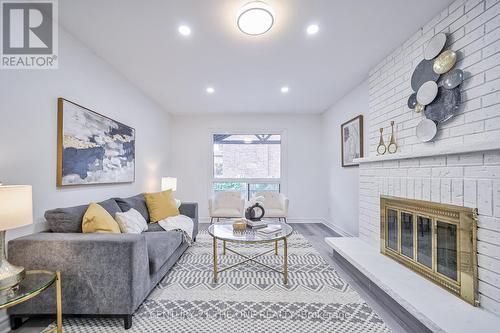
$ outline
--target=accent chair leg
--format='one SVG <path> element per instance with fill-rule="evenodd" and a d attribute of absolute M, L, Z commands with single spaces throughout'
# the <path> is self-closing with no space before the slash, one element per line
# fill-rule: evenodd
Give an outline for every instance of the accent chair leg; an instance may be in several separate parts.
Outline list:
<path fill-rule="evenodd" d="M 125 315 L 124 318 L 124 328 L 127 330 L 131 328 L 132 326 L 132 315 Z"/>
<path fill-rule="evenodd" d="M 220 218 L 217 218 L 217 222 L 221 221 L 220 220 Z"/>
<path fill-rule="evenodd" d="M 11 316 L 9 318 L 11 330 L 15 330 L 21 327 L 23 322 L 21 317 L 17 317 Z"/>
<path fill-rule="evenodd" d="M 285 216 L 284 218 L 283 218 L 285 223 L 287 223 L 287 220 Z"/>
<path fill-rule="evenodd" d="M 213 217 L 211 217 L 210 225 L 211 224 L 213 223 Z"/>

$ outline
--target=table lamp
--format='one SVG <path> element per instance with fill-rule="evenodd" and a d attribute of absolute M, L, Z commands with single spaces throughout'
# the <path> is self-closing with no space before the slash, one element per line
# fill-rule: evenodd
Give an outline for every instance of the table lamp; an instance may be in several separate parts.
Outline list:
<path fill-rule="evenodd" d="M 0 291 L 16 285 L 24 278 L 25 272 L 24 267 L 15 266 L 10 264 L 7 260 L 5 238 L 6 230 L 12 229 L 31 224 L 33 220 L 32 191 L 32 187 L 27 185 L 20 185 L 6 186 L 0 185 Z"/>
<path fill-rule="evenodd" d="M 171 177 L 163 177 L 161 181 L 161 190 L 164 191 L 169 190 L 176 191 L 177 187 L 177 178 Z"/>

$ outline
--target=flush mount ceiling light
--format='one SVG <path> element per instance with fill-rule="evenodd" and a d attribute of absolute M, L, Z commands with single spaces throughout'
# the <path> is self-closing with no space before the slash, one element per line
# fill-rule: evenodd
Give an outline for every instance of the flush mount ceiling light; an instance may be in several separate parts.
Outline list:
<path fill-rule="evenodd" d="M 207 86 L 206 91 L 208 94 L 213 94 L 215 91 L 216 90 L 212 87 L 208 87 Z"/>
<path fill-rule="evenodd" d="M 259 1 L 254 1 L 249 3 L 248 3 L 239 9 L 237 13 L 237 23 L 238 27 L 243 33 L 254 36 L 263 34 L 270 30 L 274 23 L 274 18 L 275 14 L 273 8 L 267 4 L 263 2 Z"/>
<path fill-rule="evenodd" d="M 281 92 L 285 94 L 289 92 L 289 88 L 288 86 L 284 86 L 280 88 Z"/>
<path fill-rule="evenodd" d="M 189 26 L 185 25 L 181 25 L 180 27 L 179 25 L 178 31 L 181 35 L 185 36 L 189 36 L 191 33 L 191 28 L 190 30 Z"/>
<path fill-rule="evenodd" d="M 316 24 L 312 24 L 308 26 L 306 32 L 310 35 L 312 35 L 316 34 L 319 30 L 319 26 Z"/>

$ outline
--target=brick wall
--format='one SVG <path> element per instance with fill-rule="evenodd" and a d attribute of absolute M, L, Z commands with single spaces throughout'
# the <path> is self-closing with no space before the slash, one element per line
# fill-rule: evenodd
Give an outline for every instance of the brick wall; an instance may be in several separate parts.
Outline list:
<path fill-rule="evenodd" d="M 450 144 L 470 144 L 500 140 L 500 0 L 470 1 L 459 0 L 453 3 L 433 19 L 371 71 L 369 79 L 369 156 L 375 156 L 379 138 L 379 128 L 383 126 L 388 134 L 390 120 L 396 121 L 396 135 L 400 152 L 413 153 L 430 147 L 443 148 Z M 479 209 L 478 234 L 478 248 L 480 305 L 500 316 L 500 151 L 492 151 L 364 163 L 360 165 L 360 199 L 359 238 L 379 247 L 380 206 L 378 201 L 381 194 L 475 207 Z M 410 80 L 413 69 L 423 57 L 423 51 L 429 39 L 441 31 L 448 32 L 450 48 L 460 53 L 457 67 L 464 70 L 466 79 L 462 86 L 462 103 L 459 115 L 442 125 L 434 143 L 420 143 L 416 137 L 416 126 L 423 116 L 407 109 L 407 98 L 411 93 Z"/>
<path fill-rule="evenodd" d="M 406 152 L 414 151 L 425 145 L 467 144 L 490 139 L 500 140 L 500 0 L 470 0 L 465 2 L 460 0 L 455 2 L 443 11 L 398 48 L 371 71 L 369 77 L 369 105 L 370 119 L 368 131 L 370 139 L 369 152 L 374 155 L 379 138 L 379 128 L 384 127 L 387 141 L 390 128 L 390 121 L 394 120 L 396 124 L 396 137 L 401 151 Z M 462 105 L 460 114 L 441 126 L 435 143 L 426 144 L 419 142 L 416 136 L 416 126 L 423 116 L 407 108 L 407 100 L 412 92 L 410 81 L 413 70 L 422 59 L 425 47 L 430 39 L 439 32 L 448 32 L 448 47 L 458 52 L 459 60 L 455 68 L 461 68 L 465 74 L 465 80 L 462 86 Z"/>

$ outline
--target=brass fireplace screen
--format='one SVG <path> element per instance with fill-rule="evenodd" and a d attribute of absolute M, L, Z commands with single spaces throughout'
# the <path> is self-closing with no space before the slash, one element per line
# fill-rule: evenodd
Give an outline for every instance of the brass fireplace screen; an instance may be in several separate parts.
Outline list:
<path fill-rule="evenodd" d="M 473 305 L 478 306 L 477 287 L 477 271 L 476 236 L 477 210 L 475 209 L 424 201 L 382 196 L 381 201 L 381 252 L 453 293 Z"/>

